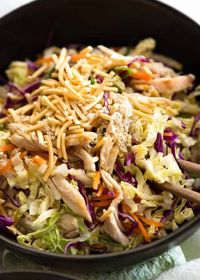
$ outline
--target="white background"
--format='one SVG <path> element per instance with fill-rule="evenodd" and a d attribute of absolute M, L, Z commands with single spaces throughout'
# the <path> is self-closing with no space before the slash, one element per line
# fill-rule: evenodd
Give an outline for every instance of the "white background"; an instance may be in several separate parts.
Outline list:
<path fill-rule="evenodd" d="M 160 0 L 160 1 L 175 7 L 176 8 L 181 11 L 188 15 L 200 23 L 200 11 L 199 13 L 200 1 L 198 0 Z M 30 2 L 30 0 L 0 0 L 0 16 L 17 7 L 26 3 Z M 150 1 L 152 0 L 148 0 Z"/>

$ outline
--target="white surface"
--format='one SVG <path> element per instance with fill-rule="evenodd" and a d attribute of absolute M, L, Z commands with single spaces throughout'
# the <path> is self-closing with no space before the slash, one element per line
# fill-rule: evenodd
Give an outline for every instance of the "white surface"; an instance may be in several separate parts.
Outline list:
<path fill-rule="evenodd" d="M 157 280 L 180 280 L 184 279 L 191 280 L 200 280 L 200 259 L 190 262 L 186 265 L 174 268 L 173 270 L 162 274 Z M 174 7 L 184 13 L 188 15 L 195 20 L 200 23 L 199 0 L 159 0 Z M 188 260 L 200 257 L 200 229 L 199 231 L 182 244 L 182 248 L 185 255 Z M 21 5 L 28 3 L 31 0 L 0 0 L 0 17 L 5 14 Z M 101 1 L 107 1 L 103 0 Z"/>

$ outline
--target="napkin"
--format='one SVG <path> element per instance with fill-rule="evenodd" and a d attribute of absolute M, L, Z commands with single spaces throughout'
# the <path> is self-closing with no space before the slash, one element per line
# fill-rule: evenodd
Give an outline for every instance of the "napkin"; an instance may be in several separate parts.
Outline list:
<path fill-rule="evenodd" d="M 174 267 L 185 263 L 186 261 L 183 253 L 180 247 L 177 246 L 161 255 L 143 263 L 135 265 L 131 267 L 125 268 L 119 271 L 115 271 L 107 273 L 91 272 L 93 273 L 78 273 L 80 272 L 73 273 L 71 272 L 72 275 L 80 279 L 95 280 L 131 280 L 135 279 L 140 280 L 150 280 L 154 279 L 161 274 L 161 273 Z M 14 252 L 9 251 L 4 249 L 0 247 L 0 270 L 20 270 L 27 269 L 34 270 L 57 271 L 53 268 L 41 265 L 27 259 L 27 257 L 21 257 L 15 256 Z M 56 272 L 68 273 L 69 275 L 69 271 L 60 270 Z"/>

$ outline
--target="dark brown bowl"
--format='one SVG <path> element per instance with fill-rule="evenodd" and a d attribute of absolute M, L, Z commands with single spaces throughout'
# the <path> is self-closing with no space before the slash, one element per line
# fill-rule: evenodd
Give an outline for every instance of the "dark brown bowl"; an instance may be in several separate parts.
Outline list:
<path fill-rule="evenodd" d="M 20 8 L 0 19 L 0 70 L 3 71 L 10 61 L 18 58 L 30 57 L 42 50 L 49 44 L 53 44 L 61 46 L 73 43 L 86 44 L 95 44 L 100 43 L 108 45 L 127 45 L 136 43 L 140 39 L 151 36 L 157 40 L 158 44 L 158 51 L 174 58 L 182 62 L 185 66 L 187 71 L 198 74 L 198 70 L 200 65 L 200 28 L 196 23 L 179 12 L 161 3 L 151 0 L 80 0 L 38 0 Z M 197 215 L 194 219 L 184 224 L 177 230 L 164 238 L 128 251 L 115 253 L 96 255 L 82 256 L 60 255 L 36 250 L 24 247 L 18 244 L 4 235 L 0 233 L 0 242 L 17 254 L 26 256 L 31 259 L 49 266 L 60 267 L 67 269 L 81 272 L 86 271 L 106 271 L 118 269 L 141 262 L 158 255 L 180 243 L 196 231 L 200 223 L 200 215 Z"/>

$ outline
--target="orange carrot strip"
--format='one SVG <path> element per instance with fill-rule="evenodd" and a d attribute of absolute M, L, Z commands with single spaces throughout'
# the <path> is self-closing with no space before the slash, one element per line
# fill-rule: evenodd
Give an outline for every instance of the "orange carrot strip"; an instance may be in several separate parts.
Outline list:
<path fill-rule="evenodd" d="M 36 60 L 35 63 L 41 65 L 45 63 L 49 63 L 53 62 L 53 61 L 52 57 L 48 56 L 47 57 L 43 57 Z"/>
<path fill-rule="evenodd" d="M 105 200 L 101 201 L 91 201 L 92 205 L 95 207 L 108 207 L 110 205 L 111 201 L 112 200 Z"/>
<path fill-rule="evenodd" d="M 93 178 L 93 189 L 96 190 L 98 189 L 98 186 L 100 182 L 100 172 L 98 171 L 96 172 L 95 173 L 95 174 Z"/>
<path fill-rule="evenodd" d="M 146 242 L 151 242 L 150 235 L 149 237 L 148 233 L 141 222 L 136 215 L 137 214 L 131 213 L 131 215 L 136 222 L 138 223 L 138 227 L 142 234 Z"/>
<path fill-rule="evenodd" d="M 150 225 L 152 225 L 156 227 L 160 227 L 164 225 L 163 224 L 159 222 L 157 222 L 155 221 L 142 216 L 138 216 L 138 218 L 148 225 L 152 226 Z"/>
<path fill-rule="evenodd" d="M 4 173 L 9 171 L 10 172 L 14 172 L 14 169 L 13 169 L 11 160 L 9 160 L 5 166 L 0 166 L 0 175 L 3 175 Z"/>
<path fill-rule="evenodd" d="M 97 197 L 101 196 L 102 192 L 103 194 L 104 186 L 101 184 L 98 191 L 96 195 Z"/>
<path fill-rule="evenodd" d="M 0 148 L 0 152 L 6 152 L 11 151 L 16 148 L 16 146 L 12 144 L 8 144 L 8 145 L 1 146 Z"/>
<path fill-rule="evenodd" d="M 148 81 L 152 79 L 151 75 L 150 75 L 145 72 L 135 72 L 137 73 L 133 73 L 131 76 L 132 78 L 144 80 Z"/>
<path fill-rule="evenodd" d="M 46 160 L 41 157 L 38 155 L 37 155 L 33 157 L 32 158 L 33 163 L 38 164 L 36 165 L 40 165 L 47 162 L 46 161 Z"/>
<path fill-rule="evenodd" d="M 96 197 L 98 196 L 94 197 L 93 196 L 93 201 L 100 201 L 111 200 L 115 198 L 115 197 L 110 196 L 106 195 L 102 195 L 100 196 Z"/>
<path fill-rule="evenodd" d="M 128 206 L 124 204 L 123 205 L 123 206 L 127 212 L 131 215 L 136 222 L 137 222 L 139 230 L 140 230 L 146 242 L 151 242 L 151 240 L 150 236 L 149 236 L 147 231 L 144 227 L 142 223 L 139 219 L 136 214 L 132 213 L 130 213 L 130 210 Z"/>
<path fill-rule="evenodd" d="M 80 54 L 76 54 L 71 56 L 71 60 L 72 62 L 76 62 L 82 58 L 86 57 L 85 56 L 85 54 L 78 53 Z"/>

